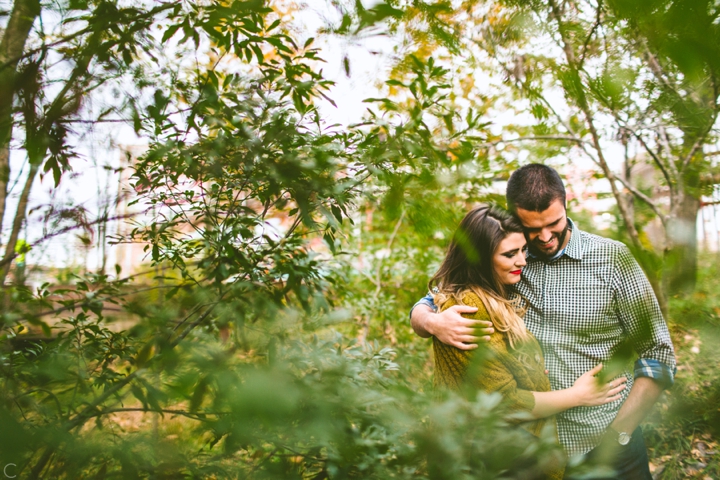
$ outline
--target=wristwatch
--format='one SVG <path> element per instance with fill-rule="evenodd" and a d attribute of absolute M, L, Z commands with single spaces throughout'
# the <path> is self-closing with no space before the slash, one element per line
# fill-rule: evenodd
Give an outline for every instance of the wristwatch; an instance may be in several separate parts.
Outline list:
<path fill-rule="evenodd" d="M 625 432 L 618 432 L 617 440 L 620 445 L 625 446 L 630 442 L 631 436 L 631 435 Z"/>

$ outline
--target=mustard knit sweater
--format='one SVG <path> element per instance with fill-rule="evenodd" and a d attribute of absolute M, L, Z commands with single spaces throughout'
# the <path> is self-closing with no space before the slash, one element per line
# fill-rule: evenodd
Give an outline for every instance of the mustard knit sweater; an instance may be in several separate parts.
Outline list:
<path fill-rule="evenodd" d="M 510 348 L 506 334 L 497 331 L 490 336 L 490 341 L 482 344 L 480 348 L 488 348 L 487 355 L 479 366 L 471 365 L 474 352 L 461 350 L 443 343 L 433 337 L 433 346 L 435 371 L 434 380 L 435 386 L 458 390 L 463 383 L 469 383 L 486 392 L 500 392 L 504 398 L 504 405 L 511 411 L 523 411 L 530 412 L 535 406 L 533 391 L 542 392 L 550 391 L 551 387 L 546 373 L 541 347 L 533 336 L 514 349 Z M 468 306 L 477 307 L 477 313 L 462 315 L 468 318 L 483 320 L 489 320 L 488 312 L 479 297 L 470 291 L 463 296 L 463 303 Z M 522 423 L 522 427 L 537 437 L 548 422 L 556 423 L 554 417 L 548 417 Z M 547 472 L 547 478 L 562 478 L 563 468 L 554 468 Z M 441 306 L 442 311 L 458 303 L 451 298 Z"/>

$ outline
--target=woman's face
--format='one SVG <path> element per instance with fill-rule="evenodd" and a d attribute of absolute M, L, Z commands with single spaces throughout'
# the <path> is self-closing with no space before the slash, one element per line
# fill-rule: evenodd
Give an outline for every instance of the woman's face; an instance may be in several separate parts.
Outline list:
<path fill-rule="evenodd" d="M 520 233 L 511 233 L 501 241 L 493 257 L 493 267 L 497 278 L 499 282 L 506 285 L 510 285 L 518 283 L 521 278 L 522 269 L 526 264 L 525 252 L 526 246 L 526 241 L 524 235 Z"/>

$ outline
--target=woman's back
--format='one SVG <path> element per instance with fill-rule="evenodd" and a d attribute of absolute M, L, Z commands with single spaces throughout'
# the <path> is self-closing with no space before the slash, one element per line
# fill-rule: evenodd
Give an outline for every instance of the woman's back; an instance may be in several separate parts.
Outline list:
<path fill-rule="evenodd" d="M 508 341 L 507 334 L 496 330 L 491 336 L 489 342 L 483 342 L 481 348 L 485 348 L 482 352 L 461 350 L 443 343 L 434 338 L 433 343 L 435 372 L 434 381 L 436 387 L 458 390 L 465 383 L 487 392 L 500 392 L 504 397 L 504 403 L 510 411 L 531 411 L 536 403 L 532 391 L 543 392 L 551 390 L 545 370 L 541 348 L 533 336 L 511 349 Z M 462 300 L 465 305 L 477 307 L 477 312 L 467 316 L 474 319 L 487 320 L 489 316 L 483 303 L 475 293 L 468 291 L 463 294 Z M 539 434 L 548 419 L 539 419 L 522 425 L 535 435 Z M 451 298 L 440 307 L 444 310 L 458 304 L 455 299 Z M 481 363 L 475 366 L 472 362 L 476 357 Z"/>

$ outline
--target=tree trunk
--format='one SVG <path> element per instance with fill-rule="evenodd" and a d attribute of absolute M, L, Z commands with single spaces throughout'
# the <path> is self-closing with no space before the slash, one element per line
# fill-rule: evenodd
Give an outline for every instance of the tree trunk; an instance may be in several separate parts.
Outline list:
<path fill-rule="evenodd" d="M 698 262 L 697 257 L 698 252 L 697 241 L 697 219 L 700 208 L 701 188 L 701 173 L 706 160 L 701 147 L 687 162 L 680 179 L 683 185 L 676 200 L 667 225 L 666 237 L 668 242 L 666 247 L 663 277 L 665 290 L 669 297 L 675 295 L 692 293 L 696 287 Z M 698 139 L 698 129 L 684 131 L 684 150 L 688 155 L 695 150 L 694 146 Z M 715 119 L 707 119 L 709 123 Z"/>
<path fill-rule="evenodd" d="M 39 0 L 15 0 L 7 26 L 0 41 L 0 226 L 5 212 L 8 183 L 10 178 L 9 148 L 13 127 L 13 102 L 16 90 L 15 85 L 16 67 L 24 52 L 26 42 L 35 19 L 39 16 L 41 9 Z"/>
<path fill-rule="evenodd" d="M 700 201 L 689 193 L 685 193 L 681 198 L 675 213 L 669 221 L 667 227 L 668 246 L 665 253 L 665 264 L 663 278 L 664 289 L 669 297 L 679 294 L 693 293 L 696 285 L 697 271 L 697 218 L 700 207 Z"/>
<path fill-rule="evenodd" d="M 28 174 L 23 190 L 22 190 L 12 226 L 10 237 L 5 249 L 4 261 L 15 257 L 15 249 L 21 228 L 22 224 L 26 218 L 27 210 L 31 188 L 40 167 L 39 163 L 33 163 Z M 0 288 L 5 284 L 5 280 L 10 269 L 11 262 L 7 261 L 0 269 Z"/>

